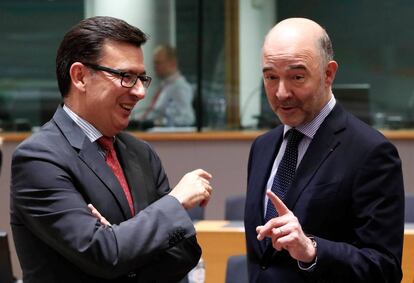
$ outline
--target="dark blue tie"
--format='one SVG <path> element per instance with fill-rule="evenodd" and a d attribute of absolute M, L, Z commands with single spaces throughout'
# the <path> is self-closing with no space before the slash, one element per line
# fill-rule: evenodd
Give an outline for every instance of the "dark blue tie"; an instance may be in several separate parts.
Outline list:
<path fill-rule="evenodd" d="M 298 154 L 298 145 L 303 137 L 303 134 L 295 129 L 291 129 L 286 133 L 287 137 L 287 145 L 285 151 L 274 178 L 271 190 L 273 192 L 283 201 L 288 189 L 294 178 L 296 169 Z M 265 222 L 277 216 L 277 212 L 275 208 L 270 200 L 268 200 L 266 213 L 265 218 Z"/>

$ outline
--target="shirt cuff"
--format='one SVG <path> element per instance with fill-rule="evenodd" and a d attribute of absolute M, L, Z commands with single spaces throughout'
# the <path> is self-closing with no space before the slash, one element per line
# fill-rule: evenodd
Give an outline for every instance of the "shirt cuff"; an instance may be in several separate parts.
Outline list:
<path fill-rule="evenodd" d="M 313 270 L 315 267 L 317 263 L 317 257 L 315 257 L 314 261 L 310 263 L 305 263 L 298 261 L 297 261 L 299 269 L 301 269 L 303 271 L 309 271 L 307 272 L 313 271 Z"/>
<path fill-rule="evenodd" d="M 309 263 L 305 263 L 303 262 L 297 261 L 299 269 L 300 269 L 303 271 L 308 271 L 308 272 L 312 271 L 315 267 L 317 263 L 317 255 L 316 255 L 314 260 L 313 261 Z M 307 236 L 310 238 L 315 249 L 316 252 L 317 247 L 317 243 L 314 238 L 313 236 Z"/>

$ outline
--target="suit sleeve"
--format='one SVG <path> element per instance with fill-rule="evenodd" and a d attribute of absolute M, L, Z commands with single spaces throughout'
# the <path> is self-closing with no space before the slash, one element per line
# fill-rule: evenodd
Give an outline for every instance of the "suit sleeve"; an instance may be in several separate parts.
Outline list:
<path fill-rule="evenodd" d="M 139 276 L 138 282 L 152 282 L 155 280 L 156 282 L 165 283 L 179 282 L 199 261 L 201 254 L 201 248 L 198 244 L 196 236 L 195 235 L 179 241 L 179 243 L 166 250 L 153 258 L 153 260 L 138 272 Z M 153 172 L 158 192 L 162 195 L 169 193 L 171 189 L 168 182 L 165 172 L 162 166 L 161 161 L 156 153 L 148 143 L 150 149 L 151 155 L 150 161 L 151 165 L 151 171 Z M 171 234 L 170 241 L 175 241 L 180 237 L 179 232 Z M 182 217 L 190 219 L 186 211 Z M 181 210 L 184 211 L 184 210 L 181 206 Z"/>
<path fill-rule="evenodd" d="M 351 238 L 351 242 L 333 241 L 316 237 L 318 245 L 317 252 L 318 261 L 315 270 L 311 274 L 317 278 L 325 278 L 329 282 L 400 282 L 402 276 L 401 269 L 402 246 L 404 230 L 404 194 L 401 164 L 398 154 L 394 146 L 386 141 L 371 150 L 360 164 L 354 164 L 357 168 L 352 184 L 352 189 L 350 213 L 348 223 L 352 223 L 352 232 L 348 235 L 343 235 L 344 238 Z"/>
<path fill-rule="evenodd" d="M 162 272 L 183 275 L 196 264 L 200 255 L 200 250 L 195 240 L 195 230 L 190 219 L 180 203 L 173 197 L 166 195 L 151 204 L 134 217 L 117 225 L 110 227 L 102 226 L 91 214 L 87 207 L 87 203 L 79 187 L 79 183 L 75 176 L 83 174 L 70 166 L 67 160 L 73 157 L 73 152 L 63 147 L 59 150 L 53 150 L 39 143 L 26 143 L 18 148 L 14 154 L 12 164 L 11 205 L 15 217 L 35 235 L 53 249 L 88 274 L 99 277 L 110 279 L 125 275 L 131 272 L 141 271 L 151 263 L 159 262 L 161 266 L 164 260 L 168 263 L 177 260 L 176 264 L 170 268 L 163 266 Z"/>

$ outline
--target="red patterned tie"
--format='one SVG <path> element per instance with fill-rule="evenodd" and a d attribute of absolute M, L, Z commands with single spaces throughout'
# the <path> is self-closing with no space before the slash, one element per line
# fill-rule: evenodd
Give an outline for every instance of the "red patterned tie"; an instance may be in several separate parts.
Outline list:
<path fill-rule="evenodd" d="M 103 149 L 105 150 L 106 154 L 106 162 L 113 172 L 117 178 L 124 192 L 128 202 L 132 215 L 135 215 L 133 203 L 131 194 L 125 177 L 123 171 L 117 158 L 115 148 L 114 150 L 113 138 L 109 137 L 102 136 L 102 137 L 98 139 L 98 142 Z"/>

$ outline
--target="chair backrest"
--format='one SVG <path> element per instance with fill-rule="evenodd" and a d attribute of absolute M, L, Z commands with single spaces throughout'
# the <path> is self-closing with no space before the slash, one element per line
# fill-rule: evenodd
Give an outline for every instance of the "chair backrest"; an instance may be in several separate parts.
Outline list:
<path fill-rule="evenodd" d="M 200 220 L 204 220 L 204 207 L 196 206 L 194 208 L 187 210 L 188 213 L 190 217 L 193 221 Z"/>
<path fill-rule="evenodd" d="M 188 275 L 184 277 L 179 283 L 189 283 Z"/>
<path fill-rule="evenodd" d="M 12 270 L 12 266 L 11 264 L 9 246 L 7 236 L 8 235 L 4 232 L 0 231 L 0 282 L 3 283 L 13 283 L 14 281 Z"/>
<path fill-rule="evenodd" d="M 246 255 L 237 255 L 233 256 L 230 256 L 227 261 L 226 278 L 226 279 L 225 283 L 248 283 L 247 261 L 247 259 Z"/>
<path fill-rule="evenodd" d="M 405 222 L 409 222 L 414 223 L 414 193 L 406 193 L 405 196 Z"/>
<path fill-rule="evenodd" d="M 245 195 L 238 195 L 236 196 L 231 196 L 227 198 L 226 197 L 225 206 L 225 220 L 236 221 L 243 221 L 244 219 L 245 199 Z"/>

